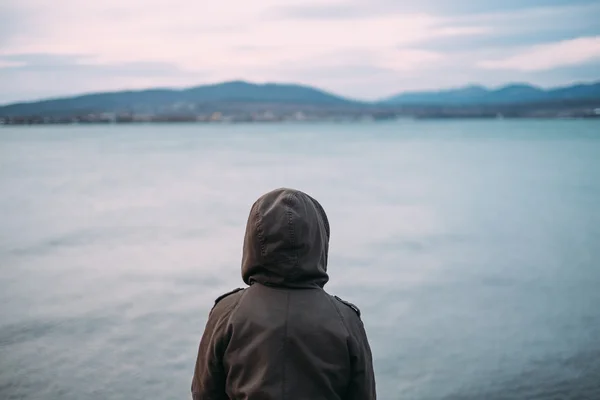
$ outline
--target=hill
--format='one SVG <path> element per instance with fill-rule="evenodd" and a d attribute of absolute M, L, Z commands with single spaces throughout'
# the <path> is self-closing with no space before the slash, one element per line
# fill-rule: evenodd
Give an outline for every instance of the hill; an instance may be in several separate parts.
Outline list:
<path fill-rule="evenodd" d="M 553 114 L 561 110 L 571 112 L 575 109 L 587 109 L 600 107 L 600 82 L 548 89 L 544 89 L 526 84 L 512 84 L 496 89 L 490 89 L 477 85 L 441 91 L 403 93 L 378 102 L 361 102 L 338 96 L 310 86 L 272 83 L 256 84 L 243 81 L 231 81 L 217 84 L 199 86 L 185 89 L 154 89 L 100 93 L 0 106 L 0 118 L 74 118 L 87 115 L 104 115 L 104 113 L 167 116 L 177 119 L 220 112 L 233 115 L 246 115 L 268 111 L 280 115 L 303 111 L 320 114 L 374 112 L 393 113 L 411 110 L 412 114 L 430 113 L 437 107 L 448 107 L 474 109 L 484 108 L 493 115 L 506 112 L 508 106 L 512 112 L 552 109 Z"/>
<path fill-rule="evenodd" d="M 199 86 L 181 90 L 167 89 L 156 89 L 89 94 L 80 96 L 45 100 L 33 102 L 12 104 L 0 107 L 0 116 L 37 115 L 60 115 L 76 113 L 121 112 L 141 112 L 154 113 L 164 111 L 170 112 L 198 107 L 204 104 L 227 103 L 250 104 L 255 103 L 324 106 L 344 106 L 359 105 L 360 103 L 334 95 L 318 89 L 307 86 L 291 84 L 255 84 L 242 81 L 232 81 L 216 84 Z"/>
<path fill-rule="evenodd" d="M 461 88 L 439 91 L 401 93 L 383 100 L 381 104 L 396 105 L 455 105 L 490 105 L 554 102 L 577 100 L 600 100 L 600 82 L 588 84 L 579 84 L 560 88 L 544 89 L 526 84 L 514 84 L 495 89 L 489 89 L 482 86 L 469 86 Z"/>

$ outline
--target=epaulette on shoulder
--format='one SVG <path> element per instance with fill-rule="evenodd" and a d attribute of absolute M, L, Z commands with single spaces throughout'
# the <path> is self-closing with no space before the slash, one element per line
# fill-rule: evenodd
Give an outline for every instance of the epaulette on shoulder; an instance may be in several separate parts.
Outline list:
<path fill-rule="evenodd" d="M 352 309 L 356 312 L 359 318 L 360 318 L 361 314 L 360 310 L 358 307 L 351 303 L 342 299 L 339 297 L 334 295 L 334 298 Z"/>
<path fill-rule="evenodd" d="M 245 290 L 242 288 L 237 288 L 220 296 L 215 300 L 213 308 L 217 305 L 218 302 L 227 297 L 240 291 Z"/>

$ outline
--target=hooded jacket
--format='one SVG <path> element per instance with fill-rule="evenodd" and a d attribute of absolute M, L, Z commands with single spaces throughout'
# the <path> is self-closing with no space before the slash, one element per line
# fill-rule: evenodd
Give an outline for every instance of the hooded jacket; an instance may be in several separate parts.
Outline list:
<path fill-rule="evenodd" d="M 192 383 L 192 396 L 194 400 L 301 400 L 340 400 L 344 399 L 376 400 L 376 394 L 371 352 L 359 310 L 353 305 L 325 292 L 323 288 L 328 281 L 327 264 L 330 229 L 325 211 L 317 201 L 305 193 L 290 189 L 277 189 L 264 195 L 253 204 L 247 223 L 243 249 L 242 278 L 249 288 L 236 290 L 219 297 L 210 313 L 200 345 Z"/>

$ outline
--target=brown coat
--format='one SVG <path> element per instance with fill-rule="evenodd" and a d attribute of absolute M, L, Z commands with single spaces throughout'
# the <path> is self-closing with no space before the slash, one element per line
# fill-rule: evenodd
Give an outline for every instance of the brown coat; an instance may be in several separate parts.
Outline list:
<path fill-rule="evenodd" d="M 249 287 L 226 294 L 217 299 L 209 317 L 200 345 L 192 383 L 192 396 L 194 400 L 242 399 L 247 400 L 326 400 L 347 399 L 376 400 L 376 394 L 371 352 L 359 311 L 355 306 L 325 292 L 322 288 L 329 279 L 326 271 L 329 236 L 329 226 L 326 214 L 318 202 L 304 193 L 289 189 L 279 189 L 263 195 L 252 207 L 248 220 L 243 250 L 242 273 L 244 281 Z"/>

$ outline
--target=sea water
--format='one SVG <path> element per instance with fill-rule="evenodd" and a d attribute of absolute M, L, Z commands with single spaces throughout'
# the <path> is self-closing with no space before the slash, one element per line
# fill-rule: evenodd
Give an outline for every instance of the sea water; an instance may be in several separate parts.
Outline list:
<path fill-rule="evenodd" d="M 266 191 L 283 186 L 304 190 L 322 202 L 331 223 L 328 291 L 358 305 L 372 346 L 379 399 L 600 399 L 600 122 L 593 121 L 404 121 L 380 123 L 215 125 L 196 124 L 9 127 L 0 129 L 0 398 L 5 399 L 188 399 L 196 352 L 208 313 L 217 295 L 243 285 L 239 272 L 245 222 L 252 202 Z"/>

